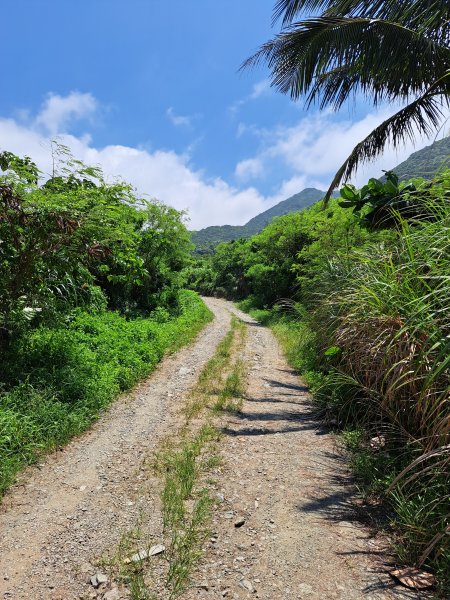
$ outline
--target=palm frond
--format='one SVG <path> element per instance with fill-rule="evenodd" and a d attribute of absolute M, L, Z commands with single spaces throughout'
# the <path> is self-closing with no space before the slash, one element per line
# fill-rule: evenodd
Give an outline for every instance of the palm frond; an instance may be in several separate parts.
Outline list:
<path fill-rule="evenodd" d="M 308 11 L 313 14 L 321 10 L 324 16 L 353 17 L 363 17 L 373 19 L 379 19 L 398 22 L 405 26 L 424 32 L 430 37 L 441 43 L 448 43 L 450 35 L 450 3 L 446 0 L 307 0 L 278 0 L 274 8 L 273 17 L 274 22 L 281 18 L 283 27 L 293 23 L 300 13 Z"/>
<path fill-rule="evenodd" d="M 330 105 L 336 111 L 352 96 L 356 98 L 358 92 L 362 92 L 366 96 L 370 96 L 374 105 L 378 105 L 383 99 L 389 97 L 386 91 L 384 83 L 385 79 L 383 73 L 374 71 L 372 77 L 365 79 L 362 78 L 359 72 L 358 65 L 344 65 L 317 76 L 306 98 L 307 107 L 317 102 L 321 110 Z M 405 90 L 405 98 L 408 92 Z"/>
<path fill-rule="evenodd" d="M 273 24 L 281 18 L 283 26 L 290 24 L 302 10 L 307 10 L 313 12 L 317 10 L 325 10 L 333 4 L 332 0 L 278 0 L 275 5 L 273 12 Z"/>
<path fill-rule="evenodd" d="M 395 147 L 407 139 L 414 140 L 416 135 L 428 135 L 437 128 L 443 116 L 442 105 L 450 103 L 450 4 L 448 0 L 277 0 L 274 11 L 274 19 L 282 18 L 283 28 L 280 34 L 259 48 L 257 52 L 243 63 L 241 70 L 265 62 L 271 71 L 271 85 L 295 100 L 304 95 L 307 106 L 317 103 L 322 110 L 329 106 L 337 110 L 353 95 L 361 94 L 372 101 L 375 106 L 382 101 L 408 103 L 405 107 L 385 121 L 356 146 L 336 175 L 326 196 L 327 202 L 338 183 L 349 178 L 361 162 L 376 158 L 389 141 Z M 304 11 L 322 12 L 321 16 L 295 22 L 296 17 Z"/>
<path fill-rule="evenodd" d="M 372 96 L 375 104 L 382 99 L 392 100 L 400 98 L 408 102 L 411 95 L 420 93 L 450 67 L 450 49 L 437 43 L 418 33 L 399 24 L 376 19 L 325 17 L 320 17 L 296 23 L 262 46 L 255 54 L 245 61 L 241 68 L 253 67 L 265 60 L 272 73 L 272 84 L 283 93 L 289 93 L 294 100 L 309 93 L 308 103 L 320 98 L 323 92 L 322 107 L 330 104 L 339 107 L 349 94 L 360 91 L 367 96 Z"/>
<path fill-rule="evenodd" d="M 325 196 L 325 205 L 329 200 L 334 190 L 342 181 L 348 180 L 362 162 L 373 160 L 382 152 L 385 146 L 390 142 L 395 148 L 408 139 L 414 141 L 417 135 L 429 136 L 432 132 L 436 130 L 444 116 L 443 105 L 449 105 L 449 98 L 443 97 L 442 92 L 441 82 L 438 82 L 418 98 L 387 119 L 377 127 L 361 142 L 355 148 L 337 172 Z"/>

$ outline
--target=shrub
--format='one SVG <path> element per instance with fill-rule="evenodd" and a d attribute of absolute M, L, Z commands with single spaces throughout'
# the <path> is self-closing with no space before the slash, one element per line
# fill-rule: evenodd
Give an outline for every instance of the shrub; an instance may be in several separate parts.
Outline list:
<path fill-rule="evenodd" d="M 15 474 L 21 466 L 33 461 L 43 452 L 65 443 L 73 436 L 84 430 L 98 417 L 100 410 L 113 401 L 120 391 L 128 389 L 152 371 L 165 353 L 172 351 L 189 342 L 211 317 L 211 313 L 194 292 L 182 291 L 179 296 L 179 316 L 161 319 L 161 311 L 157 311 L 154 317 L 127 320 L 118 313 L 110 312 L 91 314 L 80 311 L 68 326 L 54 329 L 43 326 L 16 340 L 5 355 L 2 367 L 3 391 L 0 391 L 0 493 L 12 482 Z"/>

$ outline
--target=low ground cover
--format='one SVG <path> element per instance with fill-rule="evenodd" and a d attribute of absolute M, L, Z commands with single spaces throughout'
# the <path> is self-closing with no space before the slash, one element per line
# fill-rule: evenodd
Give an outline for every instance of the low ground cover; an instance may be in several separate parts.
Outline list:
<path fill-rule="evenodd" d="M 63 327 L 41 327 L 18 339 L 2 357 L 2 386 L 0 394 L 0 492 L 4 491 L 13 481 L 16 474 L 21 467 L 36 460 L 42 453 L 63 445 L 73 436 L 85 430 L 98 416 L 100 411 L 114 400 L 120 392 L 127 390 L 152 371 L 165 353 L 173 351 L 190 341 L 211 318 L 211 314 L 199 297 L 194 292 L 184 291 L 180 293 L 179 315 L 172 315 L 158 310 L 147 318 L 128 319 L 116 312 L 102 312 L 95 314 L 80 311 L 72 321 Z"/>

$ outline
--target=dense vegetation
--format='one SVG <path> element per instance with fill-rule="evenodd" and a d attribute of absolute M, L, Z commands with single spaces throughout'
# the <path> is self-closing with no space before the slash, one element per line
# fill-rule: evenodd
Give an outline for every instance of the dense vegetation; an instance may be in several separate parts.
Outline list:
<path fill-rule="evenodd" d="M 414 153 L 405 161 L 396 166 L 394 170 L 401 180 L 405 181 L 415 177 L 422 177 L 426 179 L 433 179 L 436 172 L 444 168 L 450 168 L 450 137 L 444 137 L 443 139 L 435 141 L 434 143 Z"/>
<path fill-rule="evenodd" d="M 326 421 L 342 428 L 358 478 L 368 500 L 384 498 L 396 512 L 394 528 L 397 551 L 404 560 L 435 568 L 444 587 L 450 572 L 449 519 L 450 403 L 450 258 L 450 170 L 436 177 L 432 184 L 421 180 L 400 184 L 390 174 L 384 182 L 372 180 L 361 191 L 345 185 L 340 199 L 331 200 L 326 209 L 320 203 L 302 211 L 278 218 L 253 238 L 219 245 L 214 255 L 195 261 L 189 269 L 189 279 L 193 289 L 241 301 L 241 306 L 263 321 L 272 325 L 285 347 L 289 358 L 310 384 Z"/>
<path fill-rule="evenodd" d="M 211 253 L 217 244 L 243 238 L 248 238 L 258 233 L 272 221 L 275 217 L 287 214 L 306 208 L 324 197 L 325 193 L 313 188 L 307 188 L 256 216 L 242 226 L 211 226 L 201 230 L 192 232 L 192 241 L 195 245 L 197 254 Z M 432 180 L 436 172 L 446 167 L 450 167 L 450 137 L 445 137 L 422 149 L 415 152 L 406 160 L 393 168 L 393 172 L 397 175 L 400 181 L 406 181 L 414 177 L 420 177 Z"/>
<path fill-rule="evenodd" d="M 182 270 L 189 258 L 192 246 L 180 213 L 169 207 L 137 198 L 130 186 L 122 183 L 107 183 L 99 170 L 88 167 L 73 159 L 65 148 L 57 147 L 55 151 L 55 174 L 43 184 L 38 184 L 39 172 L 29 158 L 22 159 L 4 151 L 0 157 L 0 259 L 0 493 L 8 486 L 21 466 L 35 459 L 42 451 L 56 447 L 87 427 L 102 408 L 152 370 L 165 352 L 186 343 L 211 316 L 195 293 L 183 290 Z"/>

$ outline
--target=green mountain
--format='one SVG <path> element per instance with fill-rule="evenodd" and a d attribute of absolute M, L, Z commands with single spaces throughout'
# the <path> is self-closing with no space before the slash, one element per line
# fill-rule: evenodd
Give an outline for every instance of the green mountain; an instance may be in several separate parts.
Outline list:
<path fill-rule="evenodd" d="M 211 226 L 201 230 L 192 232 L 192 239 L 198 253 L 210 252 L 218 242 L 225 242 L 240 238 L 248 238 L 261 231 L 274 217 L 283 215 L 300 210 L 318 201 L 324 196 L 325 192 L 312 188 L 307 188 L 299 193 L 281 202 L 251 219 L 244 226 L 233 226 L 229 225 L 219 226 Z M 420 177 L 431 180 L 439 170 L 446 167 L 450 169 L 450 135 L 412 154 L 409 158 L 393 169 L 402 181 L 413 178 Z"/>
<path fill-rule="evenodd" d="M 437 141 L 430 145 L 410 155 L 408 159 L 397 166 L 392 170 L 397 174 L 401 180 L 407 180 L 412 178 L 421 177 L 427 179 L 431 179 L 435 176 L 437 172 L 443 168 L 450 168 L 450 136 Z"/>
<path fill-rule="evenodd" d="M 198 231 L 192 232 L 192 240 L 196 247 L 198 253 L 209 252 L 216 244 L 240 238 L 247 238 L 252 236 L 259 232 L 267 225 L 271 222 L 274 217 L 283 215 L 300 210 L 314 203 L 323 198 L 325 192 L 319 190 L 314 188 L 306 188 L 306 189 L 279 203 L 249 220 L 245 225 L 239 226 L 223 225 L 225 226 L 211 226 Z"/>
<path fill-rule="evenodd" d="M 305 188 L 304 190 L 279 203 L 248 221 L 243 227 L 249 232 L 249 237 L 259 232 L 271 222 L 274 217 L 283 215 L 300 210 L 318 201 L 324 197 L 325 192 L 314 188 Z"/>

